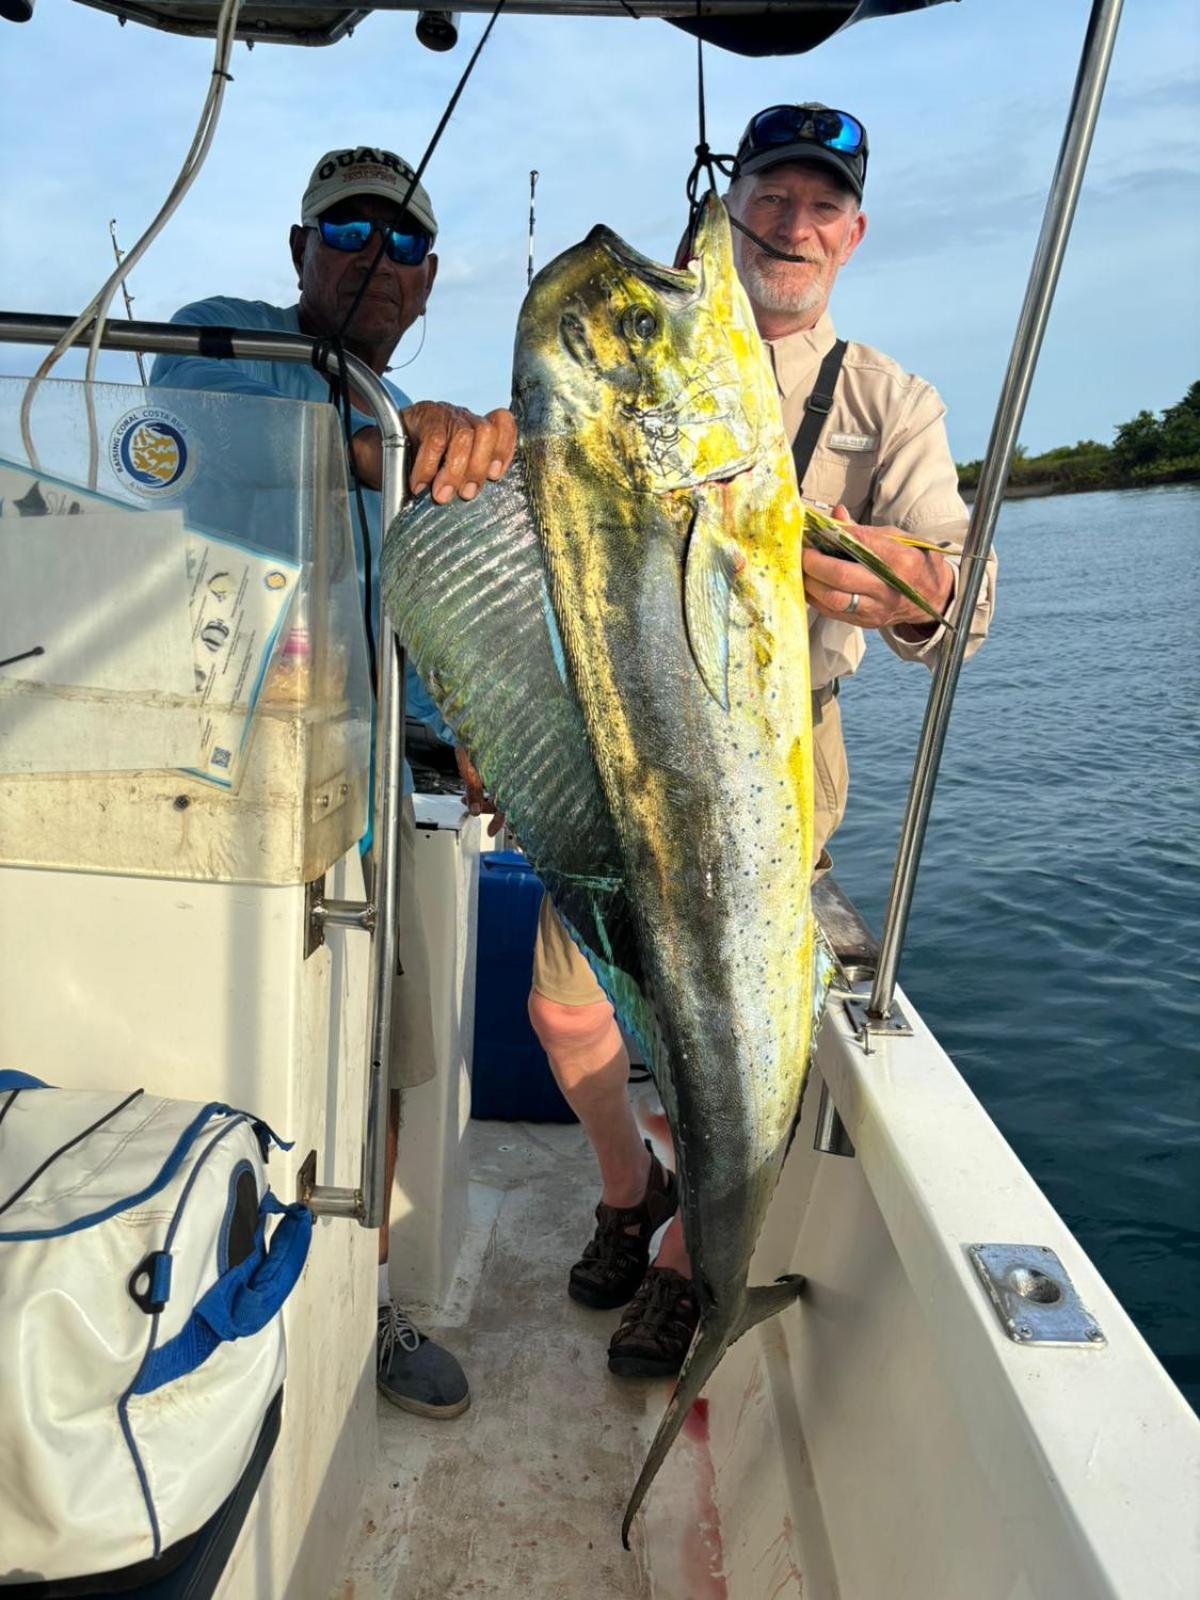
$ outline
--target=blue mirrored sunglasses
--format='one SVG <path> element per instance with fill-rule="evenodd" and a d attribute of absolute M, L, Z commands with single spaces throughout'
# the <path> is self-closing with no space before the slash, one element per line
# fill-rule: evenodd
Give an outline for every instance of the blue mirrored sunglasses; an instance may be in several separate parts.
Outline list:
<path fill-rule="evenodd" d="M 864 128 L 856 118 L 842 111 L 795 106 L 776 106 L 760 112 L 751 120 L 738 152 L 739 160 L 757 151 L 803 142 L 813 142 L 844 155 L 865 155 L 867 142 Z"/>
<path fill-rule="evenodd" d="M 323 218 L 318 221 L 319 232 L 324 243 L 331 248 L 346 253 L 358 253 L 366 247 L 374 233 L 378 232 L 383 238 L 386 254 L 392 262 L 408 266 L 417 266 L 425 260 L 431 245 L 430 235 L 422 229 L 403 230 L 375 221 L 365 220 L 333 221 Z"/>

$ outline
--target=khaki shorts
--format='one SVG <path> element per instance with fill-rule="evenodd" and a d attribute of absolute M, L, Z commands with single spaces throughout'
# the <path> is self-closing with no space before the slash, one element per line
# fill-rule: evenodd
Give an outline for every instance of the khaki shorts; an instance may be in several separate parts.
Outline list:
<path fill-rule="evenodd" d="M 832 864 L 825 846 L 844 816 L 848 789 L 848 771 L 837 698 L 827 689 L 813 695 L 814 825 L 815 875 L 821 876 Z M 547 999 L 569 1005 L 585 1005 L 607 1000 L 589 965 L 546 895 L 542 899 L 533 956 L 532 988 Z"/>
<path fill-rule="evenodd" d="M 436 1069 L 428 947 L 416 891 L 417 833 L 412 798 L 404 799 L 399 831 L 400 859 L 400 888 L 398 908 L 399 957 L 402 970 L 393 980 L 391 1044 L 388 1066 L 388 1079 L 391 1090 L 415 1087 L 434 1078 Z"/>
<path fill-rule="evenodd" d="M 586 1005 L 607 1000 L 588 963 L 555 910 L 548 894 L 542 897 L 533 957 L 532 987 L 545 998 L 569 1005 Z"/>

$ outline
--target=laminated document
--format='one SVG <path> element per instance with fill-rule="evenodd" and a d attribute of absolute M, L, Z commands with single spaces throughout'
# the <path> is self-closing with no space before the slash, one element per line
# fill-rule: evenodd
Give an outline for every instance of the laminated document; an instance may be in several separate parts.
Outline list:
<path fill-rule="evenodd" d="M 196 764 L 201 750 L 199 705 L 193 662 L 190 598 L 183 524 L 178 512 L 156 510 L 143 513 L 103 511 L 84 519 L 72 515 L 0 520 L 0 662 L 0 770 L 11 773 L 94 771 Z"/>
<path fill-rule="evenodd" d="M 0 663 L 0 771 L 17 773 L 180 768 L 226 787 L 236 787 L 266 669 L 299 582 L 300 565 L 187 527 L 179 510 L 135 508 L 0 461 Z"/>

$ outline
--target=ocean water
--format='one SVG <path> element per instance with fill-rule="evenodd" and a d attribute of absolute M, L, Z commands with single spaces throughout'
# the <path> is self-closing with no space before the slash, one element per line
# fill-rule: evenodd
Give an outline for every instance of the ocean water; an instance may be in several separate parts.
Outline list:
<path fill-rule="evenodd" d="M 899 978 L 1016 1152 L 1084 1246 L 1179 1386 L 1200 1410 L 1200 486 L 1009 502 L 996 530 L 1001 582 L 991 635 L 960 679 Z M 847 818 L 833 845 L 837 877 L 872 926 L 880 927 L 929 679 L 923 668 L 899 662 L 876 640 L 860 672 L 841 689 L 852 785 Z"/>

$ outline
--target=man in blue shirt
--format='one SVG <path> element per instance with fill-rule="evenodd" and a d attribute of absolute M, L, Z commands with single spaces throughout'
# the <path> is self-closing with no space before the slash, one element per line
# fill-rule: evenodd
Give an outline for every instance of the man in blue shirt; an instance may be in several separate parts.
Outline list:
<path fill-rule="evenodd" d="M 335 337 L 382 376 L 400 339 L 424 311 L 439 265 L 433 247 L 438 227 L 428 194 L 406 162 L 386 149 L 359 147 L 327 153 L 314 169 L 289 244 L 301 291 L 298 303 L 288 307 L 219 296 L 184 306 L 172 320 L 179 323 Z M 378 1385 L 390 1401 L 421 1416 L 458 1416 L 470 1404 L 467 1381 L 454 1355 L 420 1333 L 393 1300 L 387 1278 L 388 1219 L 402 1091 L 433 1076 L 433 1042 L 426 947 L 414 890 L 415 840 L 411 773 L 405 765 L 402 824 L 400 922 L 404 973 L 396 982 L 393 1015 L 385 1212 L 379 1245 Z M 485 481 L 498 479 L 511 462 L 517 436 L 511 412 L 498 408 L 482 418 L 462 408 L 435 402 L 412 403 L 395 385 L 387 384 L 400 409 L 412 452 L 408 488 L 443 503 L 457 496 L 471 500 Z M 152 370 L 151 385 L 318 401 L 331 398 L 325 377 L 304 363 L 159 355 Z M 352 392 L 352 469 L 361 485 L 375 572 L 379 570 L 381 441 L 378 430 L 356 406 Z M 427 722 L 449 742 L 454 742 L 418 677 L 409 669 L 406 686 L 407 713 Z"/>

